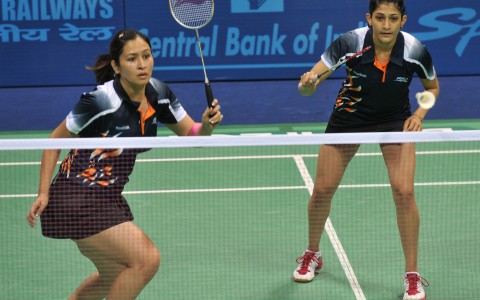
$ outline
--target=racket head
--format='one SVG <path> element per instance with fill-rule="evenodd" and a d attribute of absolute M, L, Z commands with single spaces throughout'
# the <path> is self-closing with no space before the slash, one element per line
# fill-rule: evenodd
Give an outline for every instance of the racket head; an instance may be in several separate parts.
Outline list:
<path fill-rule="evenodd" d="M 214 0 L 169 0 L 169 5 L 171 13 L 175 21 L 185 28 L 197 30 L 205 26 L 210 22 L 213 17 L 214 13 Z"/>

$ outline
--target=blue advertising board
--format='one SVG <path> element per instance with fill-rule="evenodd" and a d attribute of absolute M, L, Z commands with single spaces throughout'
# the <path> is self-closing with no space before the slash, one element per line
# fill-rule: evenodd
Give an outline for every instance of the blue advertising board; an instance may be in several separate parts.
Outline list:
<path fill-rule="evenodd" d="M 186 82 L 203 80 L 203 73 L 194 31 L 183 28 L 174 21 L 170 13 L 167 1 L 149 0 L 0 0 L 0 65 L 0 87 L 92 85 L 94 76 L 84 68 L 93 64 L 97 55 L 107 52 L 109 40 L 115 32 L 123 28 L 136 28 L 150 36 L 156 65 L 154 76 L 166 81 Z M 210 23 L 199 30 L 209 78 L 214 81 L 281 79 L 294 79 L 315 63 L 328 45 L 339 35 L 349 30 L 365 25 L 365 14 L 368 9 L 368 1 L 348 0 L 329 1 L 307 0 L 217 0 L 215 4 L 215 15 Z M 408 21 L 404 29 L 424 42 L 432 54 L 438 75 L 480 75 L 480 1 L 464 0 L 427 1 L 419 0 L 407 2 Z"/>
<path fill-rule="evenodd" d="M 0 10 L 1 21 L 0 30 L 0 86 L 59 86 L 64 85 L 91 84 L 94 77 L 90 72 L 85 71 L 85 66 L 92 65 L 97 55 L 108 51 L 108 43 L 117 29 L 122 28 L 125 20 L 123 15 L 124 9 L 123 1 L 99 0 L 92 1 L 64 0 L 49 1 L 45 0 L 2 0 Z"/>

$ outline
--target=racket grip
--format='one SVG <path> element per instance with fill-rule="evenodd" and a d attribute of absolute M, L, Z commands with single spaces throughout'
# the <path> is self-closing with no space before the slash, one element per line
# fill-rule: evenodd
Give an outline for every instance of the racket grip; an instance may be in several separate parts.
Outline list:
<path fill-rule="evenodd" d="M 314 79 L 313 82 L 314 83 L 315 83 L 325 74 L 327 73 L 325 72 L 321 74 L 317 74 Z"/>
<path fill-rule="evenodd" d="M 207 102 L 209 107 L 213 107 L 213 100 L 214 98 L 211 86 L 209 82 L 205 82 L 205 90 Z"/>

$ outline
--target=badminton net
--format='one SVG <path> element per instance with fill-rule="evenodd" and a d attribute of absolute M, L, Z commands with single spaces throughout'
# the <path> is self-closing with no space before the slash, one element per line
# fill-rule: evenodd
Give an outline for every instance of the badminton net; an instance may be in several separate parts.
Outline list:
<path fill-rule="evenodd" d="M 480 263 L 478 256 L 480 220 L 480 131 L 443 132 L 330 134 L 295 135 L 129 138 L 105 139 L 0 139 L 0 209 L 2 228 L 0 235 L 2 299 L 66 299 L 86 277 L 95 271 L 94 265 L 80 253 L 71 240 L 46 238 L 42 234 L 41 219 L 33 230 L 27 225 L 26 214 L 36 197 L 42 151 L 46 149 L 62 149 L 55 174 L 72 149 L 91 149 L 95 163 L 90 171 L 68 174 L 76 185 L 99 190 L 110 188 L 116 172 L 122 172 L 122 164 L 115 164 L 107 154 L 122 149 L 121 154 L 137 153 L 135 166 L 122 194 L 127 201 L 138 225 L 158 247 L 163 259 L 159 271 L 142 293 L 140 299 L 303 299 L 317 297 L 344 299 L 386 299 L 402 293 L 404 258 L 397 227 L 395 207 L 385 164 L 378 144 L 415 143 L 416 154 L 415 195 L 421 218 L 418 265 L 421 273 L 431 284 L 426 293 L 433 299 L 461 298 L 474 299 L 478 292 L 476 287 L 480 277 L 474 270 Z M 308 241 L 307 206 L 314 182 L 319 144 L 362 144 L 348 167 L 332 202 L 331 212 L 320 245 L 324 260 L 324 267 L 309 286 L 292 283 L 291 276 L 297 265 L 295 260 L 305 250 Z M 70 185 L 65 191 L 64 201 L 75 201 L 77 190 Z M 69 206 L 73 214 L 78 206 Z"/>

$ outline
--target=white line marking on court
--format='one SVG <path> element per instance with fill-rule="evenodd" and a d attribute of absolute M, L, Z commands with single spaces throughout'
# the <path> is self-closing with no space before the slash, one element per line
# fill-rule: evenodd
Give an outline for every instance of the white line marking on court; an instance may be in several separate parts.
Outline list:
<path fill-rule="evenodd" d="M 280 190 L 288 190 L 301 189 L 305 187 L 301 186 L 278 186 L 276 187 L 252 187 L 244 188 L 246 187 L 238 188 L 229 188 L 207 189 L 193 189 L 171 190 L 162 190 L 140 191 L 124 191 L 123 194 L 153 194 L 160 193 L 158 194 L 173 193 L 186 193 L 209 192 L 222 192 L 245 191 L 257 191 Z"/>
<path fill-rule="evenodd" d="M 327 218 L 325 226 L 325 229 L 329 237 L 335 251 L 339 259 L 346 276 L 355 295 L 357 300 L 362 300 L 366 299 L 366 298 L 356 276 L 351 265 L 343 247 L 334 228 L 330 218 Z M 294 158 L 295 162 L 309 192 L 312 196 L 313 188 L 314 184 L 302 157 L 297 154 Z"/>
<path fill-rule="evenodd" d="M 241 156 L 206 157 L 175 158 L 170 158 L 140 159 L 142 158 L 137 159 L 137 163 L 164 162 L 189 161 L 231 160 L 252 159 L 270 159 L 289 158 L 293 158 L 294 155 L 288 154 L 283 155 L 263 155 Z M 476 154 L 480 153 L 480 149 L 476 150 L 456 150 L 422 151 L 417 151 L 416 154 L 419 155 L 432 155 L 455 154 Z M 36 161 L 32 162 L 4 162 L 0 163 L 0 166 L 19 166 L 36 165 L 40 165 L 41 161 Z M 380 152 L 368 152 L 364 153 L 356 153 L 355 156 L 380 156 L 383 154 Z M 317 157 L 319 154 L 299 154 L 299 156 L 306 157 Z M 58 161 L 57 164 L 61 164 L 61 161 Z"/>
<path fill-rule="evenodd" d="M 278 186 L 274 187 L 258 187 L 226 188 L 222 188 L 214 189 L 216 188 L 208 189 L 187 189 L 165 190 L 151 190 L 129 191 L 123 191 L 123 195 L 134 195 L 157 194 L 168 194 L 183 193 L 218 192 L 253 191 L 264 191 L 273 190 L 271 191 L 280 190 L 288 190 L 305 189 L 305 186 Z M 15 195 L 0 195 L 0 198 L 17 198 L 36 197 L 36 194 L 19 194 Z"/>
<path fill-rule="evenodd" d="M 252 187 L 230 188 L 222 188 L 200 189 L 186 189 L 164 190 L 152 190 L 130 191 L 124 191 L 123 194 L 137 195 L 148 194 L 162 194 L 185 193 L 216 192 L 228 192 L 257 191 L 280 190 L 294 190 L 305 189 L 305 186 L 286 186 L 264 187 Z M 442 186 L 465 185 L 480 185 L 480 181 L 464 181 L 460 182 L 437 182 L 415 183 L 415 186 Z M 390 187 L 390 184 L 353 184 L 349 185 L 340 185 L 339 188 L 369 188 Z M 0 198 L 27 198 L 36 197 L 36 194 L 8 194 L 4 195 L 0 195 Z"/>

